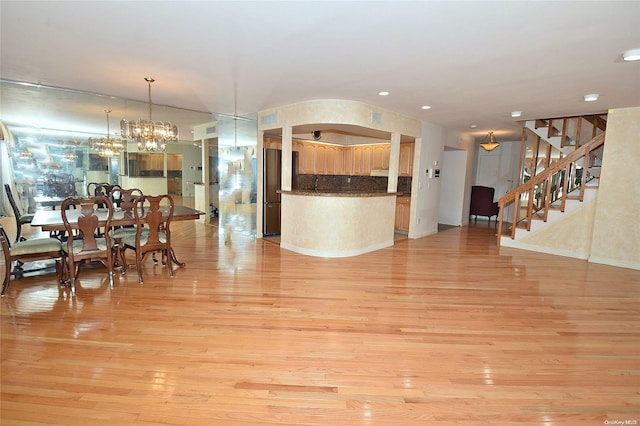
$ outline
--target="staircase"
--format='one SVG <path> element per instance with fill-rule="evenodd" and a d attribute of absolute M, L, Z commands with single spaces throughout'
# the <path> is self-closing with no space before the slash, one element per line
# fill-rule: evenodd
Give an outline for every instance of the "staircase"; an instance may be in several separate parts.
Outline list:
<path fill-rule="evenodd" d="M 589 209 L 583 210 L 584 205 L 592 205 L 597 196 L 599 169 L 602 159 L 606 121 L 606 114 L 575 117 L 568 117 L 527 121 L 523 130 L 521 175 L 526 181 L 502 197 L 498 202 L 500 208 L 497 237 L 499 245 L 518 247 L 530 249 L 542 240 L 542 246 L 558 247 L 558 255 L 574 255 L 572 244 L 574 240 L 577 247 L 585 246 L 580 243 L 580 233 L 588 233 L 584 223 L 589 221 Z M 530 154 L 527 159 L 528 149 L 536 153 L 545 141 L 562 154 L 552 158 L 550 149 L 532 159 Z M 505 219 L 504 214 L 506 207 L 513 204 L 513 217 Z M 529 163 L 530 174 L 523 173 Z M 551 240 L 556 238 L 563 239 L 555 243 Z M 579 254 L 572 257 L 583 257 Z M 545 168 L 538 167 L 541 163 Z"/>

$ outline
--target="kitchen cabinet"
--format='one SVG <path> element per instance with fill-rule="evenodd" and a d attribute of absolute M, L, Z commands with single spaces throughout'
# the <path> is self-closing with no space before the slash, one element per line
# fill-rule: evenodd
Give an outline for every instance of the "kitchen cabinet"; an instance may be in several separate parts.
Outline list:
<path fill-rule="evenodd" d="M 399 196 L 396 198 L 395 223 L 395 230 L 407 232 L 409 231 L 410 217 L 410 206 L 411 196 Z"/>
<path fill-rule="evenodd" d="M 137 154 L 138 166 L 140 171 L 164 171 L 164 154 Z"/>
<path fill-rule="evenodd" d="M 327 145 L 315 145 L 315 163 L 314 174 L 327 174 L 327 166 L 326 162 L 327 156 Z"/>
<path fill-rule="evenodd" d="M 343 168 L 344 148 L 342 147 L 330 145 L 326 147 L 326 151 L 325 168 L 326 174 L 331 175 L 338 175 L 343 174 Z"/>
<path fill-rule="evenodd" d="M 390 144 L 384 144 L 380 145 L 372 145 L 372 170 L 389 170 L 390 148 Z"/>
<path fill-rule="evenodd" d="M 412 176 L 413 169 L 414 151 L 414 143 L 400 143 L 400 157 L 399 172 L 399 176 Z"/>
<path fill-rule="evenodd" d="M 167 170 L 170 171 L 182 171 L 182 159 L 183 161 L 182 155 L 178 155 L 172 154 L 171 155 L 167 155 Z"/>
<path fill-rule="evenodd" d="M 354 160 L 354 152 L 353 148 L 349 147 L 343 147 L 342 152 L 343 160 L 341 172 L 340 174 L 349 176 L 354 175 L 354 166 L 353 168 Z"/>
<path fill-rule="evenodd" d="M 352 148 L 354 152 L 353 155 L 353 175 L 364 175 L 366 176 L 370 175 L 372 163 L 372 145 L 363 145 L 361 146 L 356 146 Z"/>
<path fill-rule="evenodd" d="M 299 162 L 299 173 L 304 174 L 316 174 L 316 146 L 311 143 L 302 143 L 301 148 Z"/>
<path fill-rule="evenodd" d="M 302 154 L 304 142 L 303 142 L 299 140 L 293 140 L 292 143 L 292 151 L 296 151 L 299 152 L 300 157 Z M 278 148 L 273 148 L 276 149 L 281 149 L 281 142 L 280 145 Z"/>
<path fill-rule="evenodd" d="M 180 178 L 168 178 L 167 181 L 167 190 L 169 194 L 178 195 L 182 195 L 182 179 Z"/>
<path fill-rule="evenodd" d="M 282 145 L 281 140 L 280 138 L 266 137 L 264 137 L 263 142 L 263 148 L 270 149 L 282 149 Z"/>
<path fill-rule="evenodd" d="M 293 150 L 299 152 L 299 174 L 306 174 L 362 176 L 371 176 L 371 169 L 382 170 L 389 170 L 390 144 L 345 146 L 322 144 L 304 141 L 294 140 L 292 146 Z M 406 150 L 404 161 L 408 163 L 405 167 L 407 171 L 403 176 L 411 176 L 413 158 L 412 143 L 411 148 Z M 265 137 L 265 148 L 268 141 Z M 268 146 L 273 146 L 271 141 Z"/>

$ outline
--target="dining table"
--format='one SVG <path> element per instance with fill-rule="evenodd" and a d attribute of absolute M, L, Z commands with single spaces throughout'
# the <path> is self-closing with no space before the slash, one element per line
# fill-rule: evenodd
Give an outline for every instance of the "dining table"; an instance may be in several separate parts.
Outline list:
<path fill-rule="evenodd" d="M 32 198 L 36 204 L 41 207 L 50 207 L 54 209 L 58 206 L 60 206 L 62 202 L 66 197 L 54 196 L 36 196 Z"/>
<path fill-rule="evenodd" d="M 40 227 L 43 231 L 56 232 L 60 232 L 66 230 L 62 217 L 62 211 L 53 209 L 55 210 L 37 210 L 34 215 L 31 225 L 33 227 Z M 172 221 L 177 221 L 196 220 L 205 213 L 190 207 L 181 205 L 175 205 Z M 135 225 L 136 221 L 134 215 L 119 208 L 114 208 L 111 224 L 112 227 L 120 226 Z M 77 221 L 82 211 L 72 209 L 67 211 L 67 218 L 73 229 L 77 229 Z M 100 226 L 105 226 L 108 214 L 108 209 L 104 208 L 98 208 L 95 213 L 98 217 Z M 172 247 L 171 252 L 172 260 L 178 265 L 184 267 L 186 263 L 178 261 Z M 167 215 L 169 211 L 169 206 L 161 206 L 160 209 L 163 213 L 163 215 Z"/>

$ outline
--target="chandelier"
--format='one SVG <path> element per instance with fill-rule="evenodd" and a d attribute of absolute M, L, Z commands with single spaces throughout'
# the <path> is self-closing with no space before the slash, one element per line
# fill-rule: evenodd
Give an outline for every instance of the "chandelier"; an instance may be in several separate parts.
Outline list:
<path fill-rule="evenodd" d="M 104 110 L 107 116 L 107 133 L 105 138 L 89 138 L 89 143 L 91 147 L 97 151 L 101 157 L 110 157 L 117 153 L 121 151 L 123 147 L 123 142 L 119 139 L 114 139 L 110 137 L 109 126 L 109 116 L 110 110 Z"/>
<path fill-rule="evenodd" d="M 494 139 L 493 132 L 488 132 L 488 134 L 483 140 L 480 144 L 481 147 L 487 151 L 491 151 L 498 147 L 500 144 Z"/>
<path fill-rule="evenodd" d="M 164 151 L 169 142 L 174 142 L 178 140 L 178 128 L 170 122 L 152 121 L 151 85 L 155 80 L 147 76 L 145 80 L 148 84 L 149 110 L 149 120 L 140 119 L 132 122 L 123 119 L 121 122 L 121 133 L 122 137 L 135 140 L 139 150 L 156 151 Z"/>
<path fill-rule="evenodd" d="M 64 153 L 62 157 L 62 161 L 67 162 L 71 162 L 76 160 L 77 159 L 77 155 L 73 153 Z"/>

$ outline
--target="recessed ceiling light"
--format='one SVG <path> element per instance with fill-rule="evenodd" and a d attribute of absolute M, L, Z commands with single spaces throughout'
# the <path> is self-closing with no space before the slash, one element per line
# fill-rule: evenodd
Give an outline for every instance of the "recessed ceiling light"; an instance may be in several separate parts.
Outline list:
<path fill-rule="evenodd" d="M 388 96 L 389 94 L 389 92 L 387 91 L 382 91 L 378 93 L 381 96 Z"/>
<path fill-rule="evenodd" d="M 471 123 L 470 128 L 474 129 L 478 127 L 478 125 L 476 124 L 472 124 Z"/>
<path fill-rule="evenodd" d="M 516 118 L 516 117 L 520 117 L 522 114 L 522 112 L 520 111 L 512 111 L 511 113 L 511 117 Z"/>
<path fill-rule="evenodd" d="M 626 51 L 622 53 L 623 60 L 628 61 L 635 61 L 640 60 L 640 48 L 635 48 L 637 49 L 631 49 Z"/>
<path fill-rule="evenodd" d="M 431 106 L 427 105 L 423 105 L 421 108 L 421 109 L 426 110 L 431 109 Z"/>
<path fill-rule="evenodd" d="M 584 101 L 589 102 L 597 101 L 599 97 L 599 95 L 594 93 L 595 94 L 590 94 L 584 95 Z"/>

